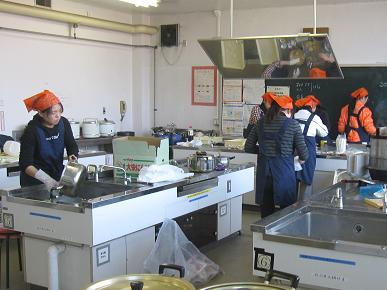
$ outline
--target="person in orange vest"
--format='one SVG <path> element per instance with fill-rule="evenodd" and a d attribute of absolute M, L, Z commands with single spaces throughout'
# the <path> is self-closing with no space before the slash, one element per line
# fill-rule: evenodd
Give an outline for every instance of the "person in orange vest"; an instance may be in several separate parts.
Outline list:
<path fill-rule="evenodd" d="M 344 106 L 341 110 L 341 114 L 338 123 L 338 132 L 341 134 L 346 133 L 347 137 L 347 141 L 353 143 L 362 143 L 364 142 L 369 143 L 370 139 L 370 135 L 376 135 L 376 128 L 374 124 L 372 113 L 371 109 L 365 105 L 368 100 L 368 91 L 363 87 L 358 89 L 351 93 L 352 99 L 353 97 L 353 102 L 349 104 Z"/>

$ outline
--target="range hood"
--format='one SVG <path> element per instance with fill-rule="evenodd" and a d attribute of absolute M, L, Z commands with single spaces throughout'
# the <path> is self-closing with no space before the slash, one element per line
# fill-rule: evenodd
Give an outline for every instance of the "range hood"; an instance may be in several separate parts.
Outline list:
<path fill-rule="evenodd" d="M 235 78 L 240 79 L 244 78 L 285 79 L 303 79 L 314 78 L 334 79 L 343 78 L 343 75 L 332 50 L 329 40 L 326 34 L 298 34 L 300 35 L 267 36 L 221 39 L 219 38 L 197 40 L 211 60 L 217 67 L 224 78 L 229 79 Z"/>

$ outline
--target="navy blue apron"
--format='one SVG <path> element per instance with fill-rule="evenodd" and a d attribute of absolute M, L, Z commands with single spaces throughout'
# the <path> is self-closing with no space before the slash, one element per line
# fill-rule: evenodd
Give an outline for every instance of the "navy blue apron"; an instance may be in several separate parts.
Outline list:
<path fill-rule="evenodd" d="M 364 142 L 368 143 L 370 142 L 370 138 L 368 133 L 365 130 L 361 124 L 360 115 L 362 111 L 367 107 L 365 106 L 364 106 L 359 110 L 357 114 L 353 113 L 354 107 L 352 104 L 348 106 L 348 118 L 347 122 L 346 131 L 347 137 L 348 135 L 350 130 L 353 130 L 357 132 L 359 136 L 360 140 L 359 142 L 350 142 L 353 143 L 360 143 Z M 358 128 L 355 128 L 350 126 L 350 117 L 352 116 L 356 117 L 358 125 Z M 351 114 L 350 112 L 351 109 Z"/>
<path fill-rule="evenodd" d="M 286 118 L 280 130 L 276 133 L 264 132 L 264 124 L 263 119 L 259 124 L 259 154 L 257 167 L 256 184 L 256 203 L 261 205 L 267 176 L 272 175 L 273 180 L 274 204 L 278 205 L 281 207 L 285 207 L 294 203 L 297 199 L 296 186 L 296 180 L 294 172 L 294 159 L 293 155 L 285 156 L 281 156 L 281 139 L 289 124 L 292 119 Z M 276 144 L 277 157 L 269 157 L 265 156 L 266 148 L 265 140 L 274 140 Z"/>
<path fill-rule="evenodd" d="M 64 168 L 63 162 L 64 144 L 64 133 L 65 131 L 63 119 L 61 119 L 58 124 L 58 134 L 51 136 L 46 136 L 45 130 L 41 127 L 37 127 L 36 130 L 39 145 L 38 148 L 37 156 L 34 156 L 34 165 L 45 172 L 49 175 L 55 180 L 59 181 L 61 175 Z M 21 186 L 26 186 L 40 184 L 42 183 L 40 181 L 28 175 L 24 172 L 21 172 L 20 180 Z"/>
<path fill-rule="evenodd" d="M 316 114 L 312 113 L 306 121 L 302 120 L 297 120 L 299 123 L 304 124 L 304 128 L 303 133 L 306 145 L 307 145 L 309 156 L 305 163 L 301 164 L 302 170 L 296 172 L 297 179 L 304 183 L 308 185 L 311 185 L 313 181 L 314 173 L 316 165 L 316 139 L 315 137 L 307 136 L 307 133 L 310 125 L 313 119 Z"/>

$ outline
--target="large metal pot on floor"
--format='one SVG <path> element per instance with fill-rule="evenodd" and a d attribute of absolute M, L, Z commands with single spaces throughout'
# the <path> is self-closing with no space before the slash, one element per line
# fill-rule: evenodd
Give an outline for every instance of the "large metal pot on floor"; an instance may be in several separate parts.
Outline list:
<path fill-rule="evenodd" d="M 272 270 L 267 272 L 264 283 L 246 282 L 227 283 L 223 284 L 215 285 L 199 289 L 202 290 L 239 290 L 237 289 L 244 290 L 282 290 L 297 289 L 299 282 L 299 276 L 279 271 Z M 270 281 L 275 277 L 283 279 L 290 280 L 291 282 L 290 288 L 288 287 L 274 285 L 270 285 Z"/>
<path fill-rule="evenodd" d="M 195 290 L 195 287 L 189 282 L 183 279 L 185 271 L 183 267 L 175 265 L 165 264 L 159 266 L 159 274 L 140 274 L 126 275 L 115 277 L 105 280 L 96 283 L 84 289 L 85 290 L 121 290 L 125 289 L 130 290 L 161 290 L 159 289 L 168 290 Z M 180 278 L 173 277 L 162 275 L 165 269 L 173 269 L 179 272 Z"/>
<path fill-rule="evenodd" d="M 370 150 L 369 167 L 368 167 L 371 178 L 375 180 L 387 181 L 387 127 L 382 127 L 378 129 L 376 136 L 372 136 L 370 142 Z"/>

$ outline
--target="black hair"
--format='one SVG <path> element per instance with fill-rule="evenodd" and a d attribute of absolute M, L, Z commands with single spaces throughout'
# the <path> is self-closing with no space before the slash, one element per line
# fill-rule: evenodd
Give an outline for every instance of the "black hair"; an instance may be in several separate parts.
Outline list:
<path fill-rule="evenodd" d="M 272 121 L 276 115 L 277 115 L 281 112 L 281 108 L 277 103 L 273 101 L 270 107 L 267 111 L 265 115 L 265 119 L 268 121 Z"/>
<path fill-rule="evenodd" d="M 50 107 L 42 111 L 42 113 L 46 114 L 51 113 L 52 113 L 52 108 L 53 106 Z M 60 105 L 61 109 L 61 113 L 63 113 L 64 109 L 62 104 L 61 102 L 57 103 Z"/>

